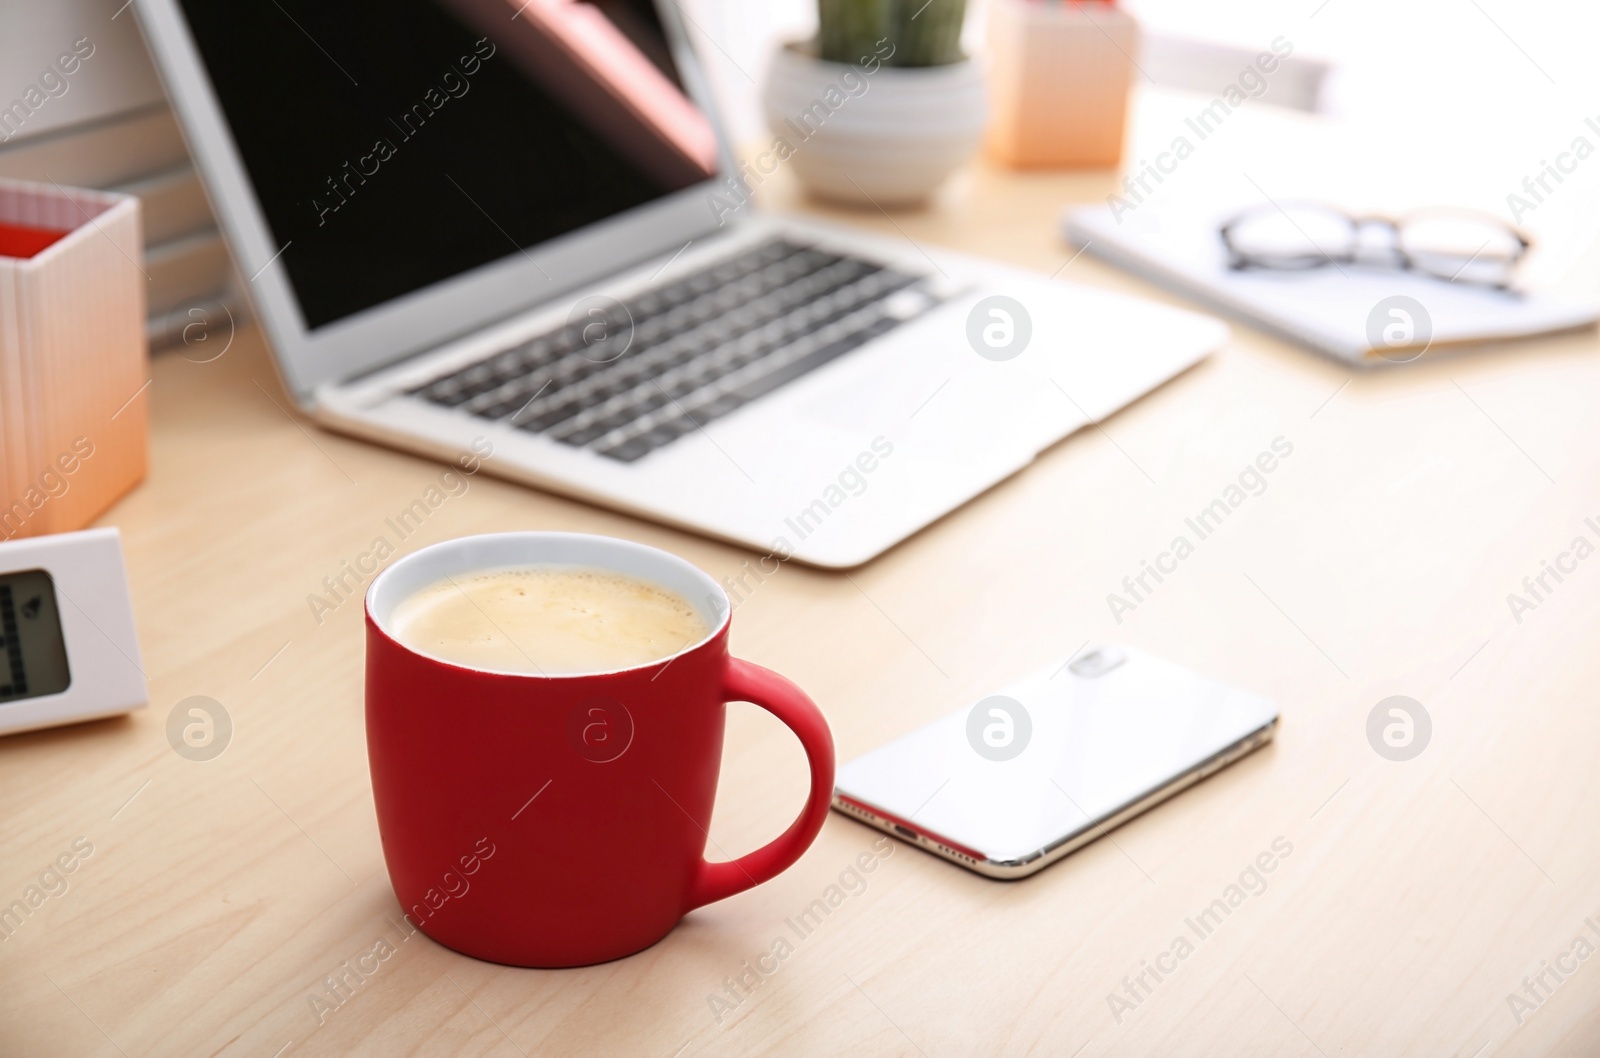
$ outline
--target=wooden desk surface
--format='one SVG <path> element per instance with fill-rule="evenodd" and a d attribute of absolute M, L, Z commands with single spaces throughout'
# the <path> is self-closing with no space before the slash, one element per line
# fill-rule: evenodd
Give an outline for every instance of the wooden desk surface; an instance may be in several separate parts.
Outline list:
<path fill-rule="evenodd" d="M 735 651 L 794 677 L 822 705 L 846 760 L 1084 643 L 1118 638 L 1275 698 L 1284 713 L 1278 742 L 1028 881 L 996 884 L 900 844 L 803 940 L 785 922 L 829 890 L 877 834 L 835 814 L 803 861 L 773 883 L 695 913 L 654 949 L 608 965 L 550 973 L 485 965 L 404 933 L 380 855 L 363 741 L 360 601 L 315 618 L 306 600 L 439 476 L 439 465 L 323 432 L 289 413 L 256 330 L 244 329 L 214 363 L 155 357 L 150 478 L 101 520 L 122 529 L 150 685 L 150 706 L 128 718 L 0 740 L 0 904 L 25 898 L 49 864 L 83 838 L 74 873 L 0 944 L 0 1053 L 8 1055 L 784 1054 L 1281 1055 L 1595 1055 L 1600 1037 L 1600 803 L 1600 655 L 1593 650 L 1600 561 L 1583 561 L 1518 622 L 1506 598 L 1581 537 L 1600 542 L 1597 343 L 1593 334 L 1357 376 L 1241 327 L 1226 351 L 1097 428 L 1079 432 L 1010 480 L 850 577 L 786 566 L 737 610 Z M 1010 176 L 978 167 L 925 213 L 845 215 L 875 230 L 1055 271 L 1068 259 L 1053 230 L 1062 203 L 1103 198 L 1107 174 Z M 673 550 L 721 577 L 752 556 L 739 549 L 481 476 L 435 511 L 402 551 L 461 534 L 536 527 L 616 534 Z M 805 790 L 802 754 L 786 731 L 754 706 L 734 705 L 712 840 L 731 855 L 756 847 L 790 819 Z M 1294 446 L 1266 485 L 1119 624 L 1106 601 L 1278 436 Z M 1366 740 L 1368 712 L 1391 694 L 1423 702 L 1434 728 L 1425 752 L 1404 764 L 1382 759 Z M 227 751 L 209 762 L 185 760 L 167 743 L 168 714 L 197 694 L 222 703 L 234 727 Z M 332 1005 L 323 982 L 383 940 L 397 950 Z M 724 989 L 782 937 L 795 951 L 734 1006 Z M 1084 257 L 1061 276 L 1171 299 Z M 1210 932 L 1187 923 L 1217 899 L 1235 905 Z M 761 190 L 769 202 L 800 204 L 781 174 Z M 1239 879 L 1267 851 L 1274 871 Z"/>

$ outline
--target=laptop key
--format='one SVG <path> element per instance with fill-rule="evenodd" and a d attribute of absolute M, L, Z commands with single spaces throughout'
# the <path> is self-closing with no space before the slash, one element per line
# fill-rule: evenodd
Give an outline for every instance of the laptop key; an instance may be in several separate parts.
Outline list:
<path fill-rule="evenodd" d="M 645 438 L 636 438 L 618 445 L 612 448 L 601 450 L 600 454 L 625 463 L 634 462 L 655 450 L 656 446 Z"/>
<path fill-rule="evenodd" d="M 452 407 L 470 401 L 472 394 L 458 385 L 453 384 L 447 385 L 437 384 L 428 388 L 424 394 L 430 402 Z"/>

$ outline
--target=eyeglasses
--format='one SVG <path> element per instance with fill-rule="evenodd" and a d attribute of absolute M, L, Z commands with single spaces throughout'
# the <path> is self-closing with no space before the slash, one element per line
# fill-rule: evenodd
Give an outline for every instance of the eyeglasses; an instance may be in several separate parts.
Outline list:
<path fill-rule="evenodd" d="M 1281 206 L 1270 204 L 1248 210 L 1223 223 L 1219 231 L 1233 269 L 1309 270 L 1331 264 L 1397 268 L 1448 281 L 1498 288 L 1507 288 L 1519 263 L 1531 247 L 1531 240 L 1514 227 L 1491 216 L 1467 211 L 1429 209 L 1394 218 L 1376 215 L 1355 215 L 1328 205 L 1298 203 Z"/>

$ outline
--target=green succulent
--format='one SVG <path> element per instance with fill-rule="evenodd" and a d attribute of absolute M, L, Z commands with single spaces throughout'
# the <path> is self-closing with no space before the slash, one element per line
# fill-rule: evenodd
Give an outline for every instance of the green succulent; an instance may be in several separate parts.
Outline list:
<path fill-rule="evenodd" d="M 818 0 L 819 16 L 818 53 L 823 60 L 853 64 L 878 54 L 885 65 L 904 67 L 936 66 L 957 62 L 965 58 L 959 45 L 965 10 L 965 0 Z M 880 40 L 893 45 L 893 55 L 882 58 Z"/>

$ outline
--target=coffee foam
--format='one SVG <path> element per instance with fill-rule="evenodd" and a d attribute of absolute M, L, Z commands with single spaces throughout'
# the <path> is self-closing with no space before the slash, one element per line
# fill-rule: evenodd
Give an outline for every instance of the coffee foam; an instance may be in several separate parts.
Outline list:
<path fill-rule="evenodd" d="M 396 638 L 414 650 L 465 666 L 511 673 L 571 674 L 614 671 L 664 659 L 705 639 L 711 629 L 695 607 L 679 593 L 655 583 L 605 569 L 567 566 L 523 566 L 480 571 L 435 582 L 398 603 L 389 623 Z"/>

